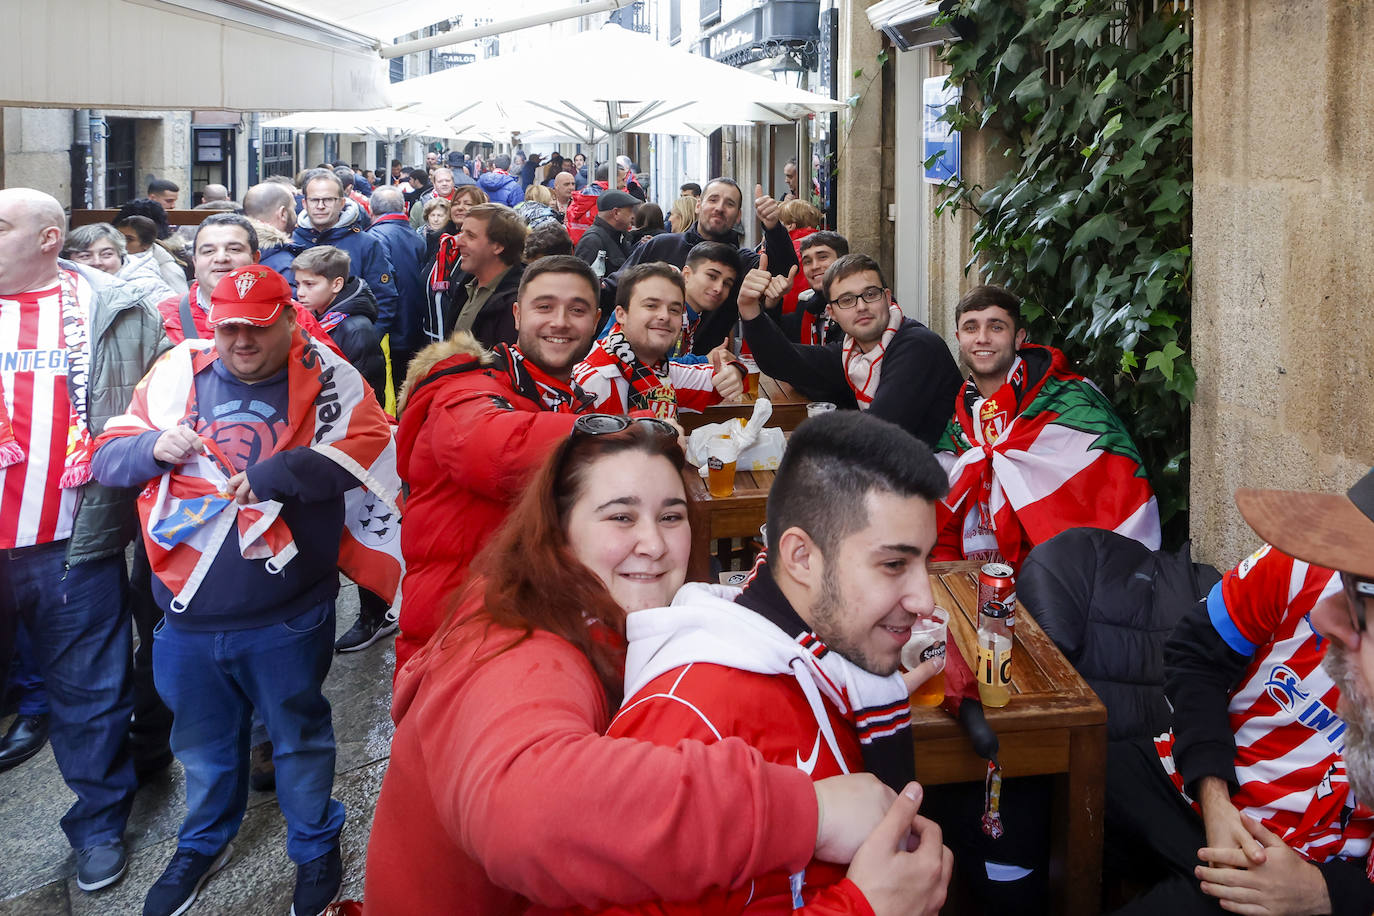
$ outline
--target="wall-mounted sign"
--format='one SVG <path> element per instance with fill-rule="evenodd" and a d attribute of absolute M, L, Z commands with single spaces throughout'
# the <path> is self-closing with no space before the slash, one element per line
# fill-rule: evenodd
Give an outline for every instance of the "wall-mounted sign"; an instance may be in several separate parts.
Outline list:
<path fill-rule="evenodd" d="M 939 120 L 948 108 L 959 104 L 960 94 L 958 87 L 947 86 L 945 76 L 937 76 L 924 79 L 922 89 L 922 161 L 925 165 L 924 180 L 929 183 L 940 183 L 960 176 L 960 134 L 952 129 L 949 123 Z"/>

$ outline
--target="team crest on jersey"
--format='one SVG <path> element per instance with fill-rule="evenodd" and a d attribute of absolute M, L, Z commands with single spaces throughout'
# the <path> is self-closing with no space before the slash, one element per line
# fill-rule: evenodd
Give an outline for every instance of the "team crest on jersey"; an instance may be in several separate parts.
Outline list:
<path fill-rule="evenodd" d="M 245 273 L 234 279 L 235 286 L 240 298 L 246 297 L 254 285 L 258 282 L 260 276 L 250 273 Z"/>

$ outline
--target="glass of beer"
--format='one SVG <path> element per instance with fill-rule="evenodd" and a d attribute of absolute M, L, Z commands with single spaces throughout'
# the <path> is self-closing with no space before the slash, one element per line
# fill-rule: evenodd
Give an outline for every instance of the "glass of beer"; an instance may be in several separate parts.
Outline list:
<path fill-rule="evenodd" d="M 745 381 L 745 390 L 747 395 L 752 399 L 757 399 L 759 395 L 759 387 L 760 371 L 756 362 L 752 357 L 746 356 L 741 356 L 738 360 L 746 367 L 747 373 Z"/>
<path fill-rule="evenodd" d="M 811 402 L 807 404 L 807 417 L 814 417 L 836 410 L 836 405 L 831 402 Z"/>
<path fill-rule="evenodd" d="M 734 493 L 734 482 L 739 449 L 733 438 L 726 436 L 716 436 L 708 440 L 707 448 L 708 490 L 712 498 L 727 498 Z"/>
<path fill-rule="evenodd" d="M 912 705 L 932 707 L 937 706 L 943 701 L 945 694 L 944 662 L 946 649 L 949 612 L 943 608 L 935 607 L 931 615 L 920 617 L 912 628 L 910 639 L 902 649 L 901 658 L 902 666 L 911 671 L 927 660 L 938 659 L 939 671 L 914 691 L 911 696 Z"/>

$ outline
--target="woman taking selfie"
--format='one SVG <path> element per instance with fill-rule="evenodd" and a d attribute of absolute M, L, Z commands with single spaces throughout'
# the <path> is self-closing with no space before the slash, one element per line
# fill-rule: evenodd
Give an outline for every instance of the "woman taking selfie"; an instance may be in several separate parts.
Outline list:
<path fill-rule="evenodd" d="M 601 736 L 621 698 L 625 614 L 669 603 L 686 576 L 691 539 L 677 430 L 662 421 L 591 415 L 582 417 L 530 485 L 474 568 L 476 572 L 446 625 L 399 673 L 393 709 L 397 730 L 369 841 L 365 912 L 379 916 L 428 912 L 521 913 L 534 904 L 554 907 L 693 898 L 712 886 L 735 886 L 772 869 L 800 870 L 814 853 L 845 863 L 886 809 L 894 794 L 866 774 L 813 782 L 801 769 L 764 763 L 758 753 L 735 738 L 709 746 L 689 741 L 672 748 Z"/>

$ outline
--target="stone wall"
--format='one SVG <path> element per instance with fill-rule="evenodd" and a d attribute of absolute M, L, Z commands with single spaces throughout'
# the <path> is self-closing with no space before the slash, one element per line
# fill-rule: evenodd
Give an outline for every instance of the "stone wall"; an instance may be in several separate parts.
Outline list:
<path fill-rule="evenodd" d="M 840 112 L 838 136 L 835 143 L 838 152 L 837 203 L 837 230 L 849 240 L 851 251 L 872 254 L 890 275 L 893 267 L 893 228 L 887 216 L 887 204 L 892 201 L 891 122 L 890 78 L 891 64 L 887 65 L 888 77 L 879 74 L 878 56 L 885 46 L 883 36 L 872 28 L 865 14 L 866 1 L 846 0 L 840 4 L 836 98 L 845 99 L 857 94 L 861 97 L 855 107 Z M 856 79 L 853 73 L 861 68 L 864 72 Z"/>
<path fill-rule="evenodd" d="M 3 132 L 0 136 L 0 155 L 3 159 L 3 186 L 8 187 L 31 187 L 53 195 L 65 208 L 71 205 L 71 172 L 70 151 L 73 141 L 73 114 L 71 110 L 16 108 L 11 107 L 2 109 Z"/>
<path fill-rule="evenodd" d="M 1211 0 L 1196 5 L 1193 345 L 1198 397 L 1192 413 L 1192 532 L 1198 557 L 1224 567 L 1235 563 L 1258 543 L 1235 509 L 1232 493 L 1241 486 L 1342 490 L 1370 468 L 1374 455 L 1374 253 L 1369 226 L 1374 223 L 1374 85 L 1366 57 L 1374 41 L 1374 2 L 1327 3 L 1322 0 Z"/>

